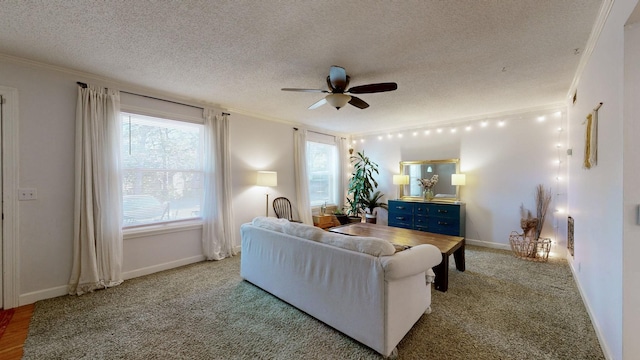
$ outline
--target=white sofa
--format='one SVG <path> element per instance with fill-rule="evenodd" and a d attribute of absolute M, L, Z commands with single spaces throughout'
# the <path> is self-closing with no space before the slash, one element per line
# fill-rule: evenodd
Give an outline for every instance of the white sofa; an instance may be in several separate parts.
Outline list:
<path fill-rule="evenodd" d="M 250 282 L 387 357 L 397 355 L 396 346 L 421 316 L 430 311 L 433 274 L 431 268 L 439 264 L 442 258 L 440 251 L 433 245 L 420 245 L 397 253 L 389 241 L 373 238 L 353 237 L 327 232 L 309 225 L 290 223 L 285 220 L 261 217 L 241 226 L 242 247 L 241 252 L 241 277 Z"/>

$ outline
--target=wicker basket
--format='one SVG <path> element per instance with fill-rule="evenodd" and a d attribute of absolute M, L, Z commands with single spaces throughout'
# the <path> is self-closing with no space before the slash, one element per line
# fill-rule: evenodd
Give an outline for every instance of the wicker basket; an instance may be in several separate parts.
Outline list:
<path fill-rule="evenodd" d="M 513 252 L 516 257 L 532 261 L 547 262 L 551 246 L 551 239 L 547 238 L 540 238 L 535 240 L 522 234 L 519 234 L 514 231 L 510 233 L 509 239 L 510 245 Z"/>

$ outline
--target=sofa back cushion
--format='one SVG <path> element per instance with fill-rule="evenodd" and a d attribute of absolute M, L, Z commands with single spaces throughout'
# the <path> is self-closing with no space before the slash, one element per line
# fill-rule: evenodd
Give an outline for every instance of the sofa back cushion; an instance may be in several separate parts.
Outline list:
<path fill-rule="evenodd" d="M 278 232 L 283 232 L 284 225 L 290 222 L 286 219 L 282 219 L 271 217 L 264 217 L 260 216 L 253 219 L 252 225 Z"/>
<path fill-rule="evenodd" d="M 274 231 L 281 232 L 293 236 L 306 239 L 349 250 L 363 253 L 378 257 L 393 255 L 396 251 L 395 246 L 388 241 L 383 239 L 372 237 L 352 236 L 325 231 L 317 227 L 301 223 L 291 222 L 285 219 L 280 219 L 268 217 L 257 217 L 253 219 L 252 224 L 256 226 Z"/>
<path fill-rule="evenodd" d="M 310 240 L 315 241 L 319 241 L 325 231 L 319 228 L 314 226 L 308 225 L 301 223 L 289 222 L 283 226 L 283 232 L 286 234 Z"/>
<path fill-rule="evenodd" d="M 378 257 L 379 256 L 387 256 L 395 254 L 395 247 L 388 241 L 383 239 L 372 237 L 352 236 L 328 232 L 323 232 L 320 242 L 345 249 L 363 253 Z"/>

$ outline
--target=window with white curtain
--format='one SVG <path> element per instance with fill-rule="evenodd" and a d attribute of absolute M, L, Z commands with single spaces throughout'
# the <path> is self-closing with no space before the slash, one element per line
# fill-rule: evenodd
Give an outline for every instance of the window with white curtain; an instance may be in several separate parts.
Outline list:
<path fill-rule="evenodd" d="M 309 178 L 309 194 L 311 206 L 320 206 L 326 203 L 328 205 L 337 205 L 339 193 L 338 186 L 339 162 L 337 145 L 334 137 L 315 133 L 310 133 L 307 142 L 307 150 L 306 154 L 307 158 L 307 170 Z"/>
<path fill-rule="evenodd" d="M 203 125 L 188 122 L 125 112 L 121 112 L 122 136 L 121 146 L 123 197 L 123 219 L 124 227 L 137 226 L 200 218 L 203 198 Z"/>

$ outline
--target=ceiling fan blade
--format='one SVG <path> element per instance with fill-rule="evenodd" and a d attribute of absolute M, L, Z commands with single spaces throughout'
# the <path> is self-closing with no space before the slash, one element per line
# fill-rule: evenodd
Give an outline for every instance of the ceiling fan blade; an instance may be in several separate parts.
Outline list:
<path fill-rule="evenodd" d="M 312 110 L 317 108 L 327 103 L 327 101 L 325 97 L 317 102 L 311 105 L 308 109 Z"/>
<path fill-rule="evenodd" d="M 397 84 L 393 82 L 386 83 L 380 83 L 357 86 L 351 88 L 346 92 L 356 94 L 375 93 L 382 92 L 393 91 L 397 89 Z"/>
<path fill-rule="evenodd" d="M 369 104 L 357 97 L 353 96 L 351 96 L 351 100 L 349 101 L 349 105 L 350 104 L 361 109 L 365 109 L 369 107 Z"/>
<path fill-rule="evenodd" d="M 290 88 L 283 88 L 280 90 L 285 91 L 306 92 L 321 93 L 328 93 L 330 92 L 326 90 L 316 89 L 308 89 Z"/>
<path fill-rule="evenodd" d="M 329 76 L 331 88 L 337 90 L 341 92 L 345 90 L 348 84 L 347 74 L 344 68 L 335 65 L 331 66 Z"/>

